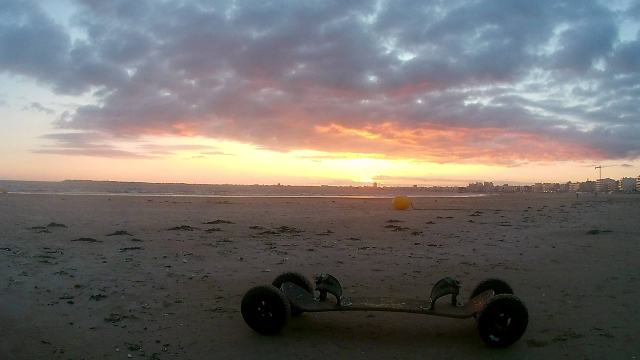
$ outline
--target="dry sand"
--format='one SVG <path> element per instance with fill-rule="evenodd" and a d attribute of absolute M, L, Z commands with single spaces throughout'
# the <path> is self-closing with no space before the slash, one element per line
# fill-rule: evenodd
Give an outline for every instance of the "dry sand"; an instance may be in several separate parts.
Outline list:
<path fill-rule="evenodd" d="M 0 194 L 0 358 L 5 359 L 152 359 L 448 359 L 477 358 L 518 359 L 640 359 L 638 294 L 639 285 L 640 197 L 631 195 L 576 196 L 572 195 L 511 195 L 476 198 L 414 198 L 417 210 L 395 211 L 389 199 L 299 198 L 203 198 Z M 511 347 L 498 350 L 487 347 L 478 337 L 473 319 L 461 320 L 410 314 L 361 312 L 306 314 L 292 319 L 280 335 L 263 337 L 252 331 L 242 319 L 239 309 L 242 296 L 253 285 L 269 284 L 279 273 L 290 270 L 309 275 L 327 271 L 342 281 L 347 297 L 373 295 L 427 299 L 432 285 L 443 276 L 454 276 L 462 282 L 461 297 L 466 298 L 475 284 L 486 277 L 499 277 L 508 281 L 529 309 L 530 324 L 522 339 Z M 586 234 L 596 228 L 599 234 Z M 397 232 L 390 225 L 402 227 Z"/>

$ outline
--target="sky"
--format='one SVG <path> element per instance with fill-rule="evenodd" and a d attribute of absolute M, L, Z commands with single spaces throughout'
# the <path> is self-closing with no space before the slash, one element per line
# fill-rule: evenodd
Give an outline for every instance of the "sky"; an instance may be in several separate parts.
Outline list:
<path fill-rule="evenodd" d="M 518 184 L 596 180 L 600 175 L 616 179 L 640 176 L 640 0 L 616 1 L 570 0 L 519 0 L 435 1 L 425 0 L 351 1 L 69 0 L 0 0 L 0 180 L 59 180 L 70 179 L 203 183 L 322 185 L 463 185 L 478 181 Z"/>

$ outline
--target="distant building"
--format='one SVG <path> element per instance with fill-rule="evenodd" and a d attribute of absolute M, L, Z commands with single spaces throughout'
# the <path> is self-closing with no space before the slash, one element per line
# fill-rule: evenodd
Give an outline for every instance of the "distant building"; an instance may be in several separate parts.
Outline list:
<path fill-rule="evenodd" d="M 579 191 L 584 192 L 595 192 L 596 190 L 596 182 L 587 180 L 588 181 L 580 183 Z"/>
<path fill-rule="evenodd" d="M 608 178 L 604 178 L 606 179 L 598 179 L 596 182 L 596 191 L 599 192 L 607 192 L 614 191 L 618 189 L 618 182 L 615 180 Z"/>
<path fill-rule="evenodd" d="M 482 192 L 484 188 L 483 184 L 480 182 L 473 183 L 475 184 L 470 183 L 467 188 L 469 192 Z"/>
<path fill-rule="evenodd" d="M 373 188 L 377 188 L 378 187 L 378 183 L 377 182 L 373 182 Z"/>
<path fill-rule="evenodd" d="M 619 190 L 625 192 L 633 192 L 636 190 L 637 180 L 638 179 L 632 178 L 622 178 L 619 182 Z"/>
<path fill-rule="evenodd" d="M 494 192 L 495 190 L 494 184 L 491 182 L 484 182 L 484 192 Z"/>
<path fill-rule="evenodd" d="M 640 192 L 640 175 L 635 178 L 623 178 L 619 180 L 614 180 L 609 178 L 601 179 L 595 181 L 573 182 L 569 181 L 565 183 L 536 183 L 533 185 L 510 186 L 509 184 L 504 184 L 496 186 L 491 182 L 483 182 L 469 183 L 467 187 L 451 188 L 435 186 L 427 190 L 436 191 L 451 191 L 477 193 L 551 193 L 584 192 L 623 192 L 627 193 L 634 192 Z"/>
<path fill-rule="evenodd" d="M 500 185 L 502 186 L 497 187 L 497 190 L 502 193 L 516 193 L 531 192 L 525 189 L 529 187 L 527 186 L 511 186 L 507 184 Z"/>
<path fill-rule="evenodd" d="M 553 192 L 559 192 L 560 188 L 560 184 L 556 183 L 545 183 L 543 184 L 542 185 L 542 191 L 546 193 Z"/>
<path fill-rule="evenodd" d="M 580 185 L 580 183 L 578 182 L 568 182 L 566 183 L 567 187 L 567 191 L 571 192 L 575 192 L 579 191 Z"/>
<path fill-rule="evenodd" d="M 496 188 L 492 182 L 478 182 L 474 183 L 470 183 L 467 187 L 467 191 L 470 192 L 478 192 L 491 193 L 496 192 Z M 451 190 L 455 189 L 452 186 Z"/>

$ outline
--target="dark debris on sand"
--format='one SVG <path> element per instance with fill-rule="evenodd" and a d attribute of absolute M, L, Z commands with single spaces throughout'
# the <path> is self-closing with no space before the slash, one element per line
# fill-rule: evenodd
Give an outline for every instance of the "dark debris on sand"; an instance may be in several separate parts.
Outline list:
<path fill-rule="evenodd" d="M 103 299 L 107 297 L 107 295 L 99 294 L 95 294 L 90 296 L 89 300 L 97 301 L 101 301 Z"/>
<path fill-rule="evenodd" d="M 118 236 L 125 235 L 132 236 L 125 230 L 119 230 L 105 236 Z"/>
<path fill-rule="evenodd" d="M 613 231 L 611 230 L 605 230 L 593 229 L 586 232 L 586 235 L 596 235 L 600 233 L 609 233 Z"/>
<path fill-rule="evenodd" d="M 302 230 L 292 227 L 285 226 L 281 226 L 275 229 L 275 230 L 280 233 L 299 233 L 303 232 Z"/>
<path fill-rule="evenodd" d="M 121 248 L 120 247 L 119 252 L 123 252 L 133 250 L 142 250 L 143 248 L 136 246 L 134 247 L 129 247 Z"/>
<path fill-rule="evenodd" d="M 63 224 L 53 222 L 49 223 L 46 227 L 48 228 L 49 227 L 58 227 L 67 228 L 67 226 Z"/>
<path fill-rule="evenodd" d="M 384 227 L 393 231 L 399 232 L 400 231 L 404 231 L 410 229 L 407 227 L 403 227 L 395 225 L 388 225 Z"/>
<path fill-rule="evenodd" d="M 51 228 L 57 228 L 55 227 L 62 228 L 67 228 L 67 226 L 63 224 L 52 222 L 45 226 L 35 226 L 31 227 L 31 229 L 36 230 L 38 230 L 37 233 L 48 233 L 52 232 L 48 229 Z"/>
<path fill-rule="evenodd" d="M 116 323 L 121 321 L 125 319 L 138 319 L 138 317 L 134 315 L 121 315 L 117 313 L 111 313 L 106 318 L 105 316 L 104 321 L 112 323 Z"/>
<path fill-rule="evenodd" d="M 277 228 L 275 228 L 272 230 L 268 230 L 258 233 L 258 235 L 279 235 L 288 233 L 291 234 L 295 234 L 303 232 L 302 230 L 296 228 L 285 226 L 281 226 Z"/>
<path fill-rule="evenodd" d="M 77 239 L 71 240 L 72 241 L 90 242 L 102 242 L 102 241 L 94 239 L 95 238 L 82 237 Z"/>
<path fill-rule="evenodd" d="M 196 229 L 198 229 L 187 225 L 183 225 L 179 226 L 167 229 L 167 231 L 193 231 Z"/>
<path fill-rule="evenodd" d="M 225 220 L 217 219 L 218 220 L 205 222 L 203 224 L 215 225 L 216 224 L 235 224 L 234 222 Z"/>

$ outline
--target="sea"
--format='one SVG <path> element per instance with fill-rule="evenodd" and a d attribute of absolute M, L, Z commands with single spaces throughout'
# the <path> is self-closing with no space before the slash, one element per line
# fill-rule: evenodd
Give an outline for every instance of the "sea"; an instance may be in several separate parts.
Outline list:
<path fill-rule="evenodd" d="M 415 197 L 467 197 L 484 196 L 481 194 L 474 194 L 457 191 L 457 188 L 398 187 L 348 186 L 325 186 L 262 185 L 210 184 L 164 183 L 76 180 L 66 180 L 57 182 L 49 181 L 34 181 L 0 180 L 0 189 L 6 189 L 7 193 L 30 194 L 94 195 L 127 196 L 173 196 L 218 197 L 337 197 L 360 198 L 390 198 L 400 195 Z"/>

